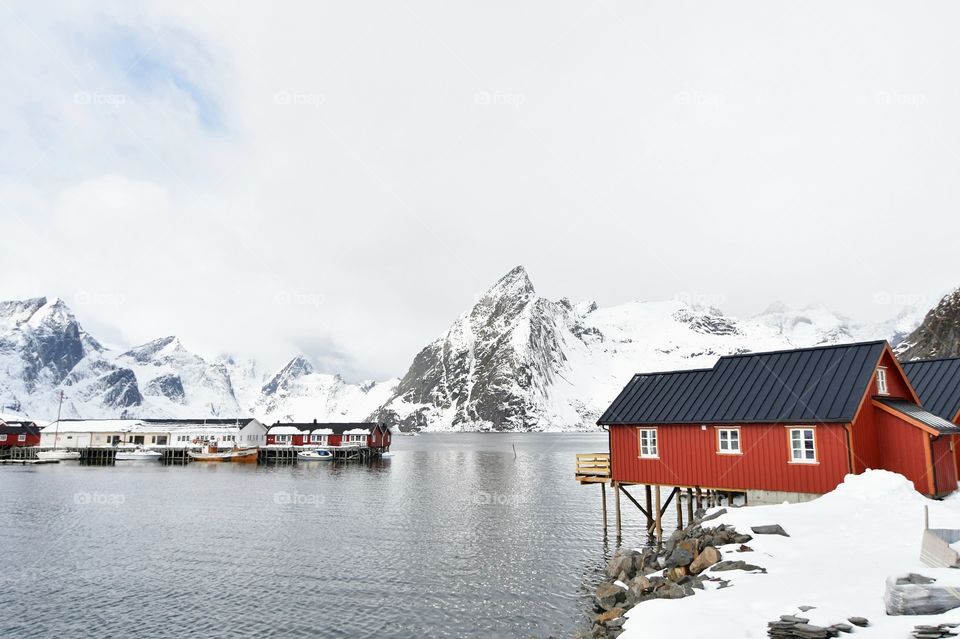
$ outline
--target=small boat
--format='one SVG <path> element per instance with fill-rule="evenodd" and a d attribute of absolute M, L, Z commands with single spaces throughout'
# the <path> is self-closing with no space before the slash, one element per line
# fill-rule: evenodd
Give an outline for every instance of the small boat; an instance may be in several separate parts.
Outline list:
<path fill-rule="evenodd" d="M 116 461 L 152 461 L 159 460 L 163 455 L 158 451 L 142 449 L 136 449 L 134 450 L 118 450 L 115 457 Z"/>
<path fill-rule="evenodd" d="M 219 451 L 216 446 L 210 446 L 204 451 L 198 452 L 192 451 L 188 451 L 189 457 L 195 461 L 222 462 L 247 463 L 256 463 L 258 455 L 258 447 L 242 448 L 236 447 L 232 449 L 224 451 Z"/>
<path fill-rule="evenodd" d="M 331 451 L 324 449 L 317 449 L 314 450 L 298 452 L 296 457 L 300 460 L 309 461 L 330 461 L 335 457 Z"/>
<path fill-rule="evenodd" d="M 381 458 L 385 459 L 389 459 L 395 457 L 395 453 L 387 451 L 388 452 L 385 452 L 381 453 Z"/>
<path fill-rule="evenodd" d="M 72 451 L 61 449 L 53 449 L 55 450 L 41 451 L 37 452 L 37 459 L 47 461 L 54 460 L 60 461 L 69 460 L 79 460 L 81 455 L 79 451 Z"/>
<path fill-rule="evenodd" d="M 54 446 L 52 450 L 40 451 L 37 454 L 37 459 L 44 461 L 52 461 L 79 460 L 81 456 L 79 451 L 71 451 L 62 449 L 58 449 L 59 431 L 59 424 L 64 394 L 62 390 L 60 396 L 57 419 L 54 432 Z"/>

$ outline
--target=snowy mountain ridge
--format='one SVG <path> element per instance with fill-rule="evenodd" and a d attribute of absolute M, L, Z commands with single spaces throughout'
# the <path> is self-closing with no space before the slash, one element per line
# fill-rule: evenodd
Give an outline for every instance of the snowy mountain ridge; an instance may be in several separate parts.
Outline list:
<path fill-rule="evenodd" d="M 391 382 L 347 384 L 338 376 L 319 375 L 301 354 L 271 377 L 263 375 L 255 362 L 227 356 L 212 362 L 188 350 L 176 336 L 168 336 L 119 352 L 104 347 L 82 329 L 73 313 L 62 300 L 41 298 L 0 303 L 0 400 L 3 413 L 16 413 L 47 421 L 56 418 L 61 391 L 63 395 L 62 416 L 66 418 L 150 417 L 169 418 L 238 416 L 252 414 L 263 420 L 361 420 L 374 410 L 391 387 Z"/>
<path fill-rule="evenodd" d="M 895 337 L 894 327 L 909 320 L 902 319 L 875 325 L 857 324 L 819 305 L 796 309 L 777 303 L 757 316 L 741 320 L 724 315 L 721 311 L 679 299 L 656 302 L 636 301 L 601 309 L 594 303 L 572 303 L 568 300 L 550 301 L 537 295 L 526 271 L 518 265 L 495 284 L 441 336 L 419 352 L 391 398 L 374 416 L 405 430 L 564 430 L 589 427 L 635 372 L 710 367 L 721 355 Z"/>
<path fill-rule="evenodd" d="M 211 361 L 189 350 L 176 336 L 166 336 L 126 350 L 107 348 L 86 332 L 66 304 L 57 298 L 0 302 L 0 400 L 4 409 L 43 419 L 54 419 L 62 390 L 64 417 L 207 417 L 251 414 L 265 421 L 350 421 L 375 418 L 405 430 L 563 430 L 588 428 L 635 372 L 711 366 L 720 355 L 880 338 L 898 341 L 917 327 L 923 314 L 912 310 L 879 325 L 859 325 L 819 305 L 793 309 L 777 302 L 758 315 L 742 320 L 685 300 L 638 301 L 602 308 L 591 302 L 554 301 L 538 296 L 526 270 L 518 265 L 486 291 L 444 333 L 419 352 L 402 378 L 351 384 L 336 374 L 318 372 L 306 356 L 297 355 L 277 372 L 265 373 L 255 362 L 228 355 Z"/>

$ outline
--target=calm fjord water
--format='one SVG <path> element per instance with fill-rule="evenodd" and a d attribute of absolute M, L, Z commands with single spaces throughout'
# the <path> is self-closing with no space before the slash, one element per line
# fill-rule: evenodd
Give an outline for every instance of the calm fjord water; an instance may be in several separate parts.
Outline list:
<path fill-rule="evenodd" d="M 84 467 L 74 464 L 0 467 L 0 537 L 4 542 L 4 566 L 0 573 L 0 637 L 397 637 L 569 637 L 584 620 L 591 590 L 612 547 L 602 540 L 599 487 L 578 485 L 573 479 L 574 453 L 606 450 L 605 434 L 445 434 L 394 438 L 395 458 L 370 465 L 317 463 L 274 467 L 193 463 L 185 467 L 165 467 L 155 463 L 120 463 L 115 467 Z M 641 543 L 640 520 L 625 503 L 626 542 Z"/>

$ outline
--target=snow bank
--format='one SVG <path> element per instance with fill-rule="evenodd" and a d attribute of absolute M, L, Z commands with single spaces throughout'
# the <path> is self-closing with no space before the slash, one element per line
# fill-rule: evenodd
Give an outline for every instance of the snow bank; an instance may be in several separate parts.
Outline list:
<path fill-rule="evenodd" d="M 766 638 L 767 623 L 784 614 L 797 614 L 810 619 L 813 624 L 827 626 L 857 615 L 868 618 L 872 626 L 854 634 L 873 637 L 908 637 L 915 625 L 960 621 L 960 610 L 934 616 L 887 617 L 882 599 L 887 576 L 913 572 L 954 583 L 958 571 L 925 567 L 919 560 L 924 504 L 930 507 L 930 527 L 960 528 L 960 499 L 955 495 L 939 503 L 922 497 L 903 476 L 883 470 L 872 470 L 860 475 L 849 475 L 835 491 L 808 503 L 735 508 L 708 525 L 732 524 L 741 532 L 750 533 L 750 526 L 779 523 L 790 536 L 758 535 L 748 544 L 754 552 L 736 553 L 731 545 L 723 548 L 725 559 L 741 559 L 767 568 L 767 574 L 750 574 L 738 571 L 716 573 L 731 582 L 730 588 L 718 589 L 711 581 L 706 591 L 678 600 L 656 599 L 641 603 L 628 612 L 623 639 L 640 639 L 664 632 L 674 639 L 711 637 Z M 801 614 L 796 608 L 802 604 L 817 607 Z"/>

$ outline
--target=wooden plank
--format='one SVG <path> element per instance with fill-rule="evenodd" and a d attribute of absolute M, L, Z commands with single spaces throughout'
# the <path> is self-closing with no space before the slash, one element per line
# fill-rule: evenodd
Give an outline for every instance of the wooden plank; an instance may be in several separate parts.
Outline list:
<path fill-rule="evenodd" d="M 621 485 L 620 489 L 623 493 L 646 517 L 649 522 L 651 518 L 649 510 L 644 509 L 634 497 Z"/>

